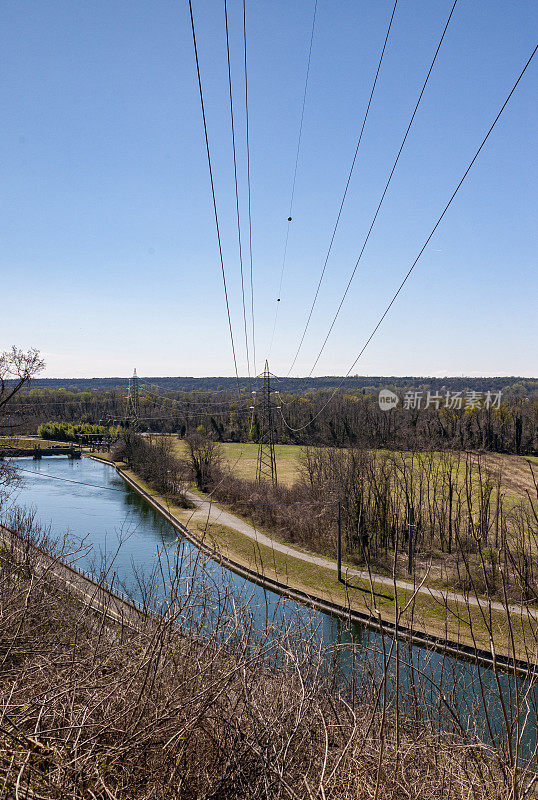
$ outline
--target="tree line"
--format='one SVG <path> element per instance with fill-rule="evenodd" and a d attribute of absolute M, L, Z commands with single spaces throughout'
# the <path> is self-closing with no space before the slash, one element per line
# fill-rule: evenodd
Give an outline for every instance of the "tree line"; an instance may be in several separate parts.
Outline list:
<path fill-rule="evenodd" d="M 497 397 L 498 401 L 486 403 L 486 392 L 476 406 L 470 400 L 473 390 L 455 400 L 455 390 L 446 390 L 445 394 L 424 387 L 404 392 L 392 386 L 399 398 L 399 403 L 388 411 L 379 406 L 379 392 L 359 388 L 334 393 L 322 390 L 296 394 L 282 392 L 273 396 L 276 440 L 281 443 L 316 446 L 409 449 L 431 448 L 486 451 L 527 455 L 538 455 L 538 389 L 529 391 L 520 384 L 514 384 Z M 259 400 L 249 392 L 177 392 L 159 393 L 158 388 L 141 386 L 137 428 L 142 431 L 174 433 L 186 438 L 202 425 L 217 442 L 257 441 L 263 420 Z M 1 422 L 5 433 L 35 433 L 43 423 L 64 423 L 130 427 L 134 421 L 127 414 L 125 392 L 117 389 L 73 391 L 64 389 L 33 389 L 15 396 Z"/>

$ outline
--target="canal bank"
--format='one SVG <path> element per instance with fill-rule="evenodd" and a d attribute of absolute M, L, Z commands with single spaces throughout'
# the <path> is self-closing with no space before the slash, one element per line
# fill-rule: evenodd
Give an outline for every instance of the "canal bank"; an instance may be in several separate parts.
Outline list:
<path fill-rule="evenodd" d="M 101 581 L 97 581 L 83 570 L 75 568 L 33 543 L 16 531 L 0 524 L 0 544 L 10 553 L 14 555 L 20 564 L 31 563 L 31 567 L 38 578 L 46 574 L 53 574 L 55 578 L 62 586 L 66 597 L 73 596 L 83 604 L 87 610 L 103 617 L 108 621 L 121 627 L 137 631 L 147 617 L 147 613 L 124 595 Z"/>
<path fill-rule="evenodd" d="M 353 586 L 339 584 L 336 579 L 331 582 L 321 567 L 309 564 L 307 569 L 301 559 L 288 556 L 283 561 L 282 554 L 246 537 L 221 525 L 207 525 L 197 535 L 186 522 L 193 519 L 195 514 L 173 505 L 165 498 L 159 497 L 136 476 L 107 460 L 91 457 L 114 468 L 119 476 L 157 511 L 184 537 L 204 554 L 227 569 L 255 584 L 311 608 L 397 639 L 450 656 L 470 660 L 487 667 L 497 666 L 504 671 L 523 676 L 535 673 L 535 659 L 514 657 L 503 631 L 507 625 L 506 614 L 485 608 L 491 620 L 489 631 L 484 619 L 483 608 L 446 599 L 443 606 L 438 596 L 429 597 L 407 590 L 393 590 L 373 579 L 370 583 L 355 581 Z M 499 631 L 496 640 L 490 637 L 490 630 Z M 522 615 L 520 624 L 524 635 L 526 623 Z M 410 618 L 412 624 L 401 624 Z"/>

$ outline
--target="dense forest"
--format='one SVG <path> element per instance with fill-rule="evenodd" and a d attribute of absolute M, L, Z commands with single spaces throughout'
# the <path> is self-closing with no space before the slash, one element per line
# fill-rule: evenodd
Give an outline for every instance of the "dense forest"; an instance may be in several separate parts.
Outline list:
<path fill-rule="evenodd" d="M 285 389 L 286 382 L 275 381 L 272 396 L 274 425 L 278 442 L 290 444 L 398 448 L 470 449 L 532 455 L 538 453 L 538 379 L 464 379 L 355 378 L 339 389 L 308 388 L 306 379 L 302 391 Z M 184 437 L 201 426 L 218 441 L 258 441 L 263 423 L 260 389 L 178 390 L 164 390 L 161 385 L 140 379 L 138 425 L 141 431 L 174 432 Z M 43 381 L 35 381 L 29 390 L 20 392 L 10 405 L 10 411 L 0 419 L 3 434 L 36 433 L 42 423 L 60 422 L 111 427 L 133 425 L 126 408 L 127 384 L 106 388 L 87 388 L 45 387 Z M 392 391 L 398 403 L 390 409 L 380 407 L 379 386 Z M 364 381 L 370 381 L 370 386 L 360 386 Z M 337 384 L 338 378 L 325 379 Z"/>
<path fill-rule="evenodd" d="M 338 387 L 346 391 L 361 389 L 380 389 L 385 387 L 403 389 L 418 387 L 439 391 L 446 389 L 455 391 L 462 390 L 472 390 L 485 392 L 489 390 L 505 390 L 515 388 L 525 393 L 538 392 L 538 379 L 518 377 L 475 377 L 365 376 L 356 376 L 288 377 L 284 378 L 274 377 L 274 388 L 286 392 L 299 394 L 314 390 L 332 390 Z M 164 392 L 219 391 L 237 392 L 238 382 L 235 377 L 179 377 L 138 377 L 141 384 Z M 32 387 L 40 389 L 67 389 L 77 392 L 85 390 L 116 389 L 127 389 L 129 377 L 108 377 L 106 378 L 41 378 L 32 380 Z M 242 391 L 261 388 L 263 384 L 262 378 L 239 377 L 239 386 Z"/>

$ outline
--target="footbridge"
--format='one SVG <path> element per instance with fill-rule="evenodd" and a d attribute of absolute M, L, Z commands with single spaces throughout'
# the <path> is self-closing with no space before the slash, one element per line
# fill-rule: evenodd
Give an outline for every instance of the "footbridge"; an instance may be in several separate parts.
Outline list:
<path fill-rule="evenodd" d="M 72 459 L 78 459 L 82 456 L 82 451 L 81 447 L 70 445 L 66 446 L 58 445 L 53 445 L 45 447 L 38 446 L 26 448 L 6 447 L 0 447 L 0 459 L 18 457 L 31 457 L 34 459 L 40 459 L 46 456 L 66 456 Z"/>

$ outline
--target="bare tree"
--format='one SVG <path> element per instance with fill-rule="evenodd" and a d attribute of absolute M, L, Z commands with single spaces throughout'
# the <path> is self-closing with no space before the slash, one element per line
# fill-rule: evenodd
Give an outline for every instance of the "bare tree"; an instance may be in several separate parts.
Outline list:
<path fill-rule="evenodd" d="M 37 350 L 31 349 L 25 352 L 14 346 L 9 350 L 0 352 L 0 412 L 23 386 L 35 375 L 43 369 L 45 365 Z M 0 506 L 4 503 L 17 480 L 18 473 L 12 466 L 5 463 L 0 463 Z"/>
<path fill-rule="evenodd" d="M 38 350 L 32 348 L 25 352 L 13 345 L 11 350 L 0 352 L 0 409 L 4 407 L 31 378 L 44 369 L 45 365 Z"/>
<path fill-rule="evenodd" d="M 190 462 L 196 484 L 201 491 L 207 491 L 216 476 L 220 471 L 222 466 L 222 451 L 219 444 L 202 433 L 197 432 L 185 438 L 188 448 Z"/>

